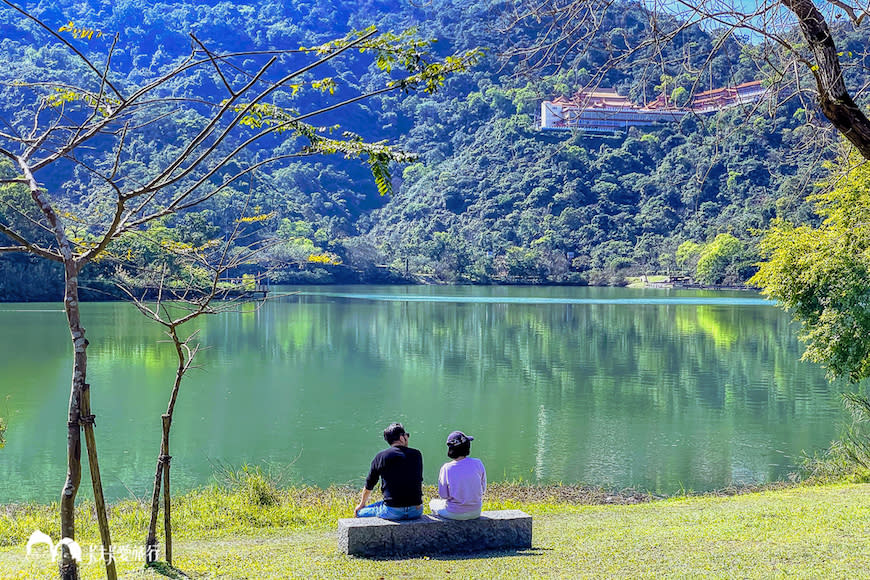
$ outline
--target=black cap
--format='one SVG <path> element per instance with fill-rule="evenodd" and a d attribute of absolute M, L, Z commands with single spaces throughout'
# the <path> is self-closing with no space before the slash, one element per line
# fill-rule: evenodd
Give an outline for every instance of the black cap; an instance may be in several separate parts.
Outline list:
<path fill-rule="evenodd" d="M 446 442 L 447 446 L 454 446 L 463 444 L 474 440 L 474 437 L 468 436 L 460 431 L 452 431 L 448 436 Z"/>

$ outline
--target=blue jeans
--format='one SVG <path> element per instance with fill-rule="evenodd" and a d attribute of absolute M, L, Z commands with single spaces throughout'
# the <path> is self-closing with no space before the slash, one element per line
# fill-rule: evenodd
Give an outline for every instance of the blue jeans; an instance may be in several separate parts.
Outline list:
<path fill-rule="evenodd" d="M 386 506 L 382 501 L 378 501 L 363 508 L 358 512 L 357 517 L 361 518 L 366 517 L 378 517 L 389 520 L 394 520 L 415 519 L 421 517 L 423 513 L 423 506 L 397 507 Z"/>

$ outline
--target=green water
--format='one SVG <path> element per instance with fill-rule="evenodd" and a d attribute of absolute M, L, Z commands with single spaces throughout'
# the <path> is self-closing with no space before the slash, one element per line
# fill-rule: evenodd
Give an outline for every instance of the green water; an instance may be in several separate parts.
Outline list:
<path fill-rule="evenodd" d="M 434 483 L 448 432 L 459 428 L 476 437 L 472 452 L 486 463 L 490 480 L 560 481 L 674 492 L 680 489 L 706 490 L 734 484 L 770 481 L 787 477 L 804 451 L 825 449 L 845 419 L 837 394 L 847 386 L 827 383 L 820 368 L 800 361 L 801 349 L 787 315 L 754 294 L 581 288 L 469 287 L 332 287 L 296 287 L 299 293 L 271 301 L 259 308 L 206 318 L 201 322 L 199 366 L 184 383 L 176 410 L 171 451 L 175 490 L 208 484 L 217 465 L 258 464 L 282 475 L 285 483 L 361 485 L 371 456 L 384 445 L 379 432 L 392 420 L 402 420 L 424 455 L 427 482 Z M 165 410 L 175 364 L 173 350 L 162 339 L 161 330 L 124 303 L 84 304 L 83 315 L 90 342 L 89 372 L 104 486 L 112 498 L 144 495 L 152 481 L 160 434 L 160 415 Z M 71 354 L 60 304 L 0 304 L 0 415 L 8 418 L 7 446 L 0 451 L 0 502 L 57 499 L 65 475 L 65 428 Z"/>

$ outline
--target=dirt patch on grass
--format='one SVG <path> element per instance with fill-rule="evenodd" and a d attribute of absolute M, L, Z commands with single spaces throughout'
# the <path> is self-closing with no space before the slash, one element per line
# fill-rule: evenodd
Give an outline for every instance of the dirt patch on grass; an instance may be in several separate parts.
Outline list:
<path fill-rule="evenodd" d="M 761 485 L 752 485 L 732 486 L 718 490 L 700 493 L 689 492 L 672 496 L 631 489 L 617 490 L 578 485 L 536 485 L 505 483 L 494 483 L 487 487 L 486 500 L 514 501 L 528 503 L 562 503 L 584 505 L 631 505 L 677 497 L 718 496 L 723 497 L 783 489 L 795 486 L 795 483 L 785 482 L 775 482 Z"/>
<path fill-rule="evenodd" d="M 495 483 L 488 486 L 485 499 L 490 500 L 516 501 L 526 503 L 565 503 L 587 505 L 628 505 L 648 502 L 664 498 L 661 496 L 631 489 L 619 490 L 609 490 L 601 488 L 577 485 L 537 485 L 502 483 Z"/>

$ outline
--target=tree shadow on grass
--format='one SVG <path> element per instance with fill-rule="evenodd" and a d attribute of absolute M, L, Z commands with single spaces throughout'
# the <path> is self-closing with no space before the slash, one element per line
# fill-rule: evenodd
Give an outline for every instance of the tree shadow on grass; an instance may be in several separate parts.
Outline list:
<path fill-rule="evenodd" d="M 175 580 L 180 580 L 189 579 L 190 577 L 180 570 L 165 562 L 158 561 L 147 565 L 146 568 L 154 571 L 162 575 Z"/>

